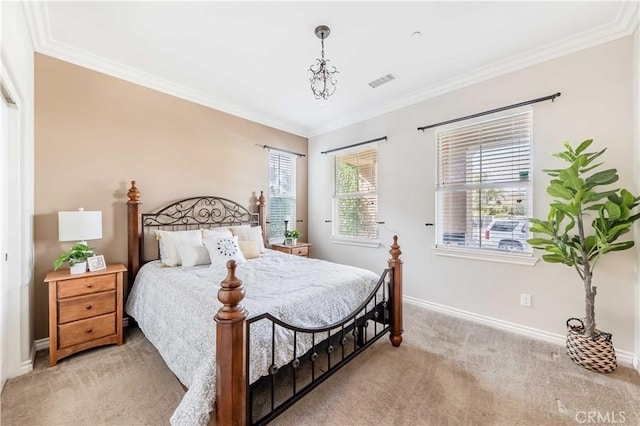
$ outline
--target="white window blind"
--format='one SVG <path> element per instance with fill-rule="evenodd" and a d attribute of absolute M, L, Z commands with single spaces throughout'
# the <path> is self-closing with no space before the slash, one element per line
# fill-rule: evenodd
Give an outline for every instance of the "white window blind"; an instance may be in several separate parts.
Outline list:
<path fill-rule="evenodd" d="M 436 132 L 437 146 L 437 247 L 458 247 L 485 250 L 498 250 L 530 253 L 531 249 L 526 243 L 531 205 L 531 168 L 532 112 L 528 110 L 455 128 Z"/>
<path fill-rule="evenodd" d="M 294 155 L 273 150 L 269 150 L 269 238 L 270 242 L 281 242 L 284 240 L 285 226 L 284 220 L 288 220 L 288 230 L 296 229 L 296 156 Z"/>
<path fill-rule="evenodd" d="M 333 204 L 334 209 L 333 226 L 333 237 L 338 239 L 359 240 L 370 240 L 377 239 L 378 202 L 378 175 L 377 144 L 372 144 L 352 150 L 335 154 L 333 180 L 334 195 Z"/>

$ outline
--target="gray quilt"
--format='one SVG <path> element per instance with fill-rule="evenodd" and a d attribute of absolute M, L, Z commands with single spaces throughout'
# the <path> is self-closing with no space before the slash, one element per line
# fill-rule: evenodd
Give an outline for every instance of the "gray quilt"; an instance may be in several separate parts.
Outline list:
<path fill-rule="evenodd" d="M 126 312 L 135 318 L 144 334 L 158 350 L 168 366 L 188 389 L 183 399 L 171 418 L 171 423 L 177 425 L 203 425 L 208 422 L 215 398 L 215 323 L 213 318 L 221 305 L 216 298 L 220 283 L 226 276 L 226 268 L 211 268 L 207 266 L 164 268 L 157 260 L 143 266 L 137 276 L 126 305 Z M 379 279 L 377 274 L 363 269 L 267 250 L 264 256 L 237 266 L 236 276 L 243 281 L 246 294 L 242 303 L 251 317 L 267 312 L 290 324 L 305 327 L 316 327 L 331 324 L 343 318 L 364 301 Z M 250 375 L 251 383 L 266 374 L 271 363 L 271 325 L 262 319 L 251 327 L 251 346 Z M 292 360 L 293 342 L 288 332 L 277 326 L 275 364 L 281 366 Z M 298 338 L 297 353 L 301 354 L 310 349 L 310 339 Z"/>

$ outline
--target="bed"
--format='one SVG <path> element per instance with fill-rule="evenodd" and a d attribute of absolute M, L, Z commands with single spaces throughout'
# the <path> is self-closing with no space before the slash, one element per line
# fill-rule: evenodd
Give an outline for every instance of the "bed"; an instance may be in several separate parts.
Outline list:
<path fill-rule="evenodd" d="M 240 263 L 232 260 L 222 264 L 165 268 L 158 259 L 158 249 L 153 230 L 175 231 L 246 226 L 259 227 L 262 238 L 266 238 L 265 200 L 262 194 L 255 201 L 256 213 L 230 200 L 212 196 L 194 197 L 171 203 L 151 213 L 140 213 L 140 193 L 134 180 L 128 194 L 129 297 L 126 310 L 157 349 L 169 367 L 188 390 L 171 420 L 173 424 L 206 424 L 214 404 L 217 424 L 263 424 L 270 421 L 388 332 L 392 345 L 399 346 L 402 341 L 402 265 L 396 236 L 390 251 L 392 257 L 380 275 L 358 268 L 294 256 L 266 249 L 262 256 Z"/>

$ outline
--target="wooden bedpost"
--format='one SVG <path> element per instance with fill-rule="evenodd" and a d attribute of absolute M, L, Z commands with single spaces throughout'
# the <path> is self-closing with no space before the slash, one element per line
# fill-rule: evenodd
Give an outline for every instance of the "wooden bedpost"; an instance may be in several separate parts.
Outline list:
<path fill-rule="evenodd" d="M 218 311 L 215 317 L 216 325 L 216 424 L 222 426 L 235 425 L 246 426 L 246 399 L 247 383 L 246 358 L 247 312 L 240 303 L 244 297 L 245 292 L 241 282 L 235 275 L 236 263 L 233 259 L 227 262 L 228 275 L 221 283 L 221 288 L 218 292 L 218 299 L 223 305 Z"/>
<path fill-rule="evenodd" d="M 394 347 L 398 347 L 402 343 L 403 323 L 403 312 L 402 267 L 403 261 L 399 258 L 402 253 L 397 242 L 398 238 L 396 234 L 393 238 L 393 243 L 389 252 L 391 254 L 391 258 L 388 262 L 389 267 L 393 268 L 392 310 L 391 327 L 390 340 Z"/>
<path fill-rule="evenodd" d="M 260 191 L 260 196 L 258 199 L 258 203 L 259 223 L 262 230 L 263 238 L 266 247 L 268 240 L 268 232 L 266 220 L 266 199 L 264 195 L 263 191 Z"/>
<path fill-rule="evenodd" d="M 128 211 L 127 215 L 128 231 L 128 274 L 129 290 L 133 284 L 134 279 L 140 267 L 140 260 L 141 229 L 139 207 L 141 203 L 140 200 L 140 193 L 136 185 L 136 181 L 131 181 L 131 187 L 128 191 L 127 195 L 129 199 L 127 203 Z"/>

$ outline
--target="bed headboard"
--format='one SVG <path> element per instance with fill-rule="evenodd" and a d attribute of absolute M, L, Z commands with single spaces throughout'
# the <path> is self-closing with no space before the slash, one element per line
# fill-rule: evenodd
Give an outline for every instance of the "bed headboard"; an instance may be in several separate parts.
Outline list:
<path fill-rule="evenodd" d="M 140 193 L 136 185 L 136 181 L 131 181 L 131 186 L 127 194 L 129 199 L 127 203 L 128 241 L 128 268 L 129 285 L 131 286 L 140 267 L 148 261 L 158 259 L 157 250 L 151 255 L 144 255 L 150 251 L 147 236 L 154 242 L 156 237 L 152 231 L 156 229 L 173 231 L 228 226 L 236 226 L 244 224 L 259 225 L 262 230 L 263 237 L 267 242 L 267 234 L 265 210 L 266 205 L 264 195 L 262 191 L 257 199 L 257 213 L 252 212 L 241 205 L 229 199 L 213 196 L 197 196 L 173 202 L 159 209 L 153 213 L 140 213 Z"/>

